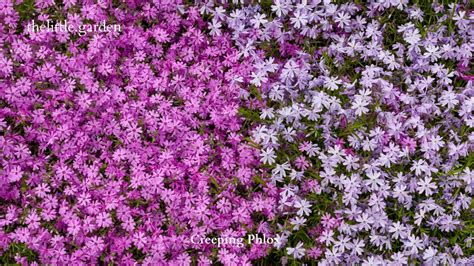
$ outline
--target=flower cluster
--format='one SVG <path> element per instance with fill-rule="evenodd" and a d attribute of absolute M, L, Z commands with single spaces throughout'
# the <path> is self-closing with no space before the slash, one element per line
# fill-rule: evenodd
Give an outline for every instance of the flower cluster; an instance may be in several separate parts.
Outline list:
<path fill-rule="evenodd" d="M 459 265 L 473 263 L 472 245 L 474 176 L 472 169 L 472 151 L 474 147 L 472 77 L 468 73 L 473 47 L 471 15 L 464 5 L 434 3 L 422 9 L 405 1 L 379 1 L 363 6 L 352 3 L 334 4 L 327 1 L 311 1 L 294 4 L 289 1 L 277 1 L 269 6 L 232 9 L 224 16 L 222 7 L 214 8 L 212 21 L 209 27 L 218 34 L 217 26 L 225 25 L 230 28 L 243 57 L 253 58 L 254 66 L 251 83 L 262 90 L 262 96 L 268 104 L 259 114 L 260 121 L 253 131 L 253 140 L 261 146 L 260 158 L 272 175 L 271 182 L 282 188 L 278 205 L 282 219 L 279 230 L 284 238 L 283 245 L 277 247 L 294 259 L 319 259 L 328 264 L 359 263 L 370 265 L 421 263 Z M 323 211 L 334 213 L 331 217 Z"/>
<path fill-rule="evenodd" d="M 0 141 L 1 158 L 0 185 L 0 248 L 3 255 L 2 263 L 35 261 L 50 265 L 111 263 L 115 264 L 188 265 L 193 259 L 205 265 L 217 260 L 227 265 L 263 257 L 270 245 L 244 246 L 225 245 L 219 249 L 211 243 L 192 243 L 190 238 L 208 235 L 243 237 L 248 233 L 269 233 L 268 225 L 276 211 L 276 186 L 261 187 L 256 180 L 264 181 L 267 177 L 258 172 L 258 151 L 242 140 L 246 137 L 238 110 L 253 68 L 249 60 L 241 60 L 228 35 L 214 36 L 207 34 L 206 25 L 196 8 L 154 1 L 140 4 L 129 1 L 115 9 L 110 9 L 105 5 L 66 1 L 64 5 L 51 9 L 52 1 L 37 1 L 34 7 L 40 21 L 59 16 L 67 17 L 70 23 L 100 22 L 106 18 L 122 26 L 123 32 L 91 33 L 79 36 L 69 32 L 28 32 L 25 26 L 31 18 L 20 16 L 26 4 L 18 7 L 4 1 L 2 8 L 2 51 L 0 55 L 1 96 Z"/>

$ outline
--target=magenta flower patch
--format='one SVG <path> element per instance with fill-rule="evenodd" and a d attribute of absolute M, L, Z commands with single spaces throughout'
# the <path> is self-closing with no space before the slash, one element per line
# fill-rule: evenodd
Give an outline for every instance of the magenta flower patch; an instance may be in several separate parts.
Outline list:
<path fill-rule="evenodd" d="M 126 264 L 137 262 L 147 264 L 189 264 L 193 259 L 204 263 L 216 260 L 226 263 L 255 259 L 264 256 L 270 245 L 266 243 L 252 249 L 250 245 L 236 246 L 229 243 L 218 249 L 214 243 L 191 243 L 191 237 L 220 236 L 247 237 L 248 233 L 264 233 L 276 210 L 276 188 L 256 186 L 255 180 L 266 180 L 258 170 L 258 151 L 244 142 L 243 121 L 238 115 L 239 106 L 243 105 L 240 95 L 246 91 L 252 66 L 249 61 L 240 60 L 229 36 L 210 36 L 197 9 L 191 7 L 184 10 L 176 4 L 123 4 L 117 8 L 108 8 L 107 4 L 66 4 L 55 11 L 48 9 L 48 3 L 37 2 L 34 11 L 39 14 L 37 23 L 60 15 L 79 25 L 108 19 L 122 26 L 122 32 L 89 32 L 82 36 L 73 32 L 29 31 L 16 24 L 27 24 L 9 4 L 5 7 L 2 60 L 2 135 L 1 139 L 2 159 L 1 185 L 2 213 L 2 246 L 5 261 L 23 263 L 35 261 L 44 264 L 90 264 L 103 263 Z M 17 247 L 24 247 L 29 253 L 13 253 Z"/>

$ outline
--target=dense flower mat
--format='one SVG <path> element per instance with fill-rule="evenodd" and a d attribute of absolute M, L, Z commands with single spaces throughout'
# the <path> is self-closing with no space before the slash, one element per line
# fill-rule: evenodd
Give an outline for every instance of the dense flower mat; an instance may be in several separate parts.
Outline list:
<path fill-rule="evenodd" d="M 0 263 L 30 265 L 213 265 L 275 265 L 279 264 L 364 265 L 474 265 L 474 171 L 474 97 L 472 59 L 474 44 L 474 14 L 468 1 L 320 1 L 264 1 L 258 4 L 175 1 L 91 0 L 0 0 Z M 32 30 L 32 23 L 43 25 L 52 21 L 66 21 L 73 27 L 104 23 L 121 26 L 119 31 L 88 31 Z"/>

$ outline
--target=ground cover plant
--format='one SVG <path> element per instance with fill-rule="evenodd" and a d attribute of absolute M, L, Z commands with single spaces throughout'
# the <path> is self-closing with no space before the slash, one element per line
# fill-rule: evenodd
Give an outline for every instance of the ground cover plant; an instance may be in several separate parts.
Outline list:
<path fill-rule="evenodd" d="M 472 5 L 467 1 L 300 1 L 224 2 L 160 1 L 0 0 L 0 263 L 27 265 L 281 265 L 474 265 L 474 168 L 474 96 L 472 62 L 474 33 Z M 120 25 L 120 30 L 101 31 L 99 27 L 81 31 L 31 30 L 32 22 L 38 25 L 66 20 L 75 30 L 82 25 Z M 213 238 L 228 242 L 205 242 Z M 273 241 L 255 240 L 265 236 Z"/>

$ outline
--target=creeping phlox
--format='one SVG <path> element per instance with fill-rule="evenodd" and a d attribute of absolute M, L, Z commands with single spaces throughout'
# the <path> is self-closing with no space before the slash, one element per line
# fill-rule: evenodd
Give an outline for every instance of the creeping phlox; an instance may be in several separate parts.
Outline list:
<path fill-rule="evenodd" d="M 223 237 L 237 237 L 249 234 L 273 235 L 268 224 L 276 214 L 277 191 L 275 186 L 260 186 L 267 181 L 267 176 L 258 171 L 258 150 L 244 139 L 248 137 L 238 112 L 240 106 L 258 107 L 260 103 L 243 102 L 241 96 L 246 94 L 253 66 L 249 60 L 241 60 L 228 35 L 214 36 L 208 34 L 205 23 L 196 7 L 186 7 L 179 1 L 117 1 L 33 1 L 0 1 L 0 8 L 0 81 L 0 264 L 83 265 L 109 264 L 126 265 L 189 265 L 193 260 L 203 265 L 219 262 L 226 265 L 247 264 L 266 255 L 273 243 L 216 246 L 208 243 L 194 245 L 188 240 L 195 235 L 219 235 Z M 71 27 L 88 24 L 121 25 L 121 31 L 75 33 L 67 31 L 28 31 L 27 25 L 64 18 Z"/>
<path fill-rule="evenodd" d="M 230 30 L 242 59 L 252 59 L 254 66 L 250 82 L 267 105 L 257 113 L 249 111 L 244 114 L 255 122 L 251 138 L 260 148 L 260 159 L 265 170 L 271 173 L 271 182 L 280 189 L 276 222 L 283 241 L 272 252 L 287 263 L 291 260 L 319 261 L 324 265 L 354 264 L 371 265 L 397 265 L 422 263 L 428 265 L 474 265 L 473 234 L 473 210 L 474 176 L 472 171 L 474 90 L 471 65 L 473 46 L 473 14 L 467 0 L 449 4 L 428 1 L 417 5 L 404 1 L 370 1 L 362 5 L 350 2 L 340 4 L 329 1 L 291 1 L 279 0 L 260 6 L 241 6 L 226 9 L 209 2 L 201 7 L 201 13 L 210 15 L 209 27 L 211 34 L 219 35 Z"/>
<path fill-rule="evenodd" d="M 323 265 L 406 265 L 474 265 L 473 201 L 474 97 L 472 65 L 474 15 L 467 0 L 446 4 L 442 1 L 355 1 L 262 1 L 261 5 L 234 0 L 229 3 L 177 1 L 0 0 L 0 264 L 45 265 L 137 264 L 150 265 L 230 265 L 319 263 Z"/>

